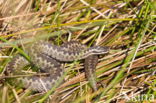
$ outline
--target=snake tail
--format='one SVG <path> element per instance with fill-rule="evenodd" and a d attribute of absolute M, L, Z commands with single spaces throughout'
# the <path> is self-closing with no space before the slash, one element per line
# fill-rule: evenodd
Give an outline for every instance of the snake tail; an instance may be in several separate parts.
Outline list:
<path fill-rule="evenodd" d="M 96 66 L 98 62 L 98 56 L 96 55 L 92 55 L 88 57 L 85 59 L 85 75 L 89 81 L 90 84 L 94 91 L 97 91 L 97 85 L 96 77 L 96 73 L 95 69 L 96 71 Z"/>

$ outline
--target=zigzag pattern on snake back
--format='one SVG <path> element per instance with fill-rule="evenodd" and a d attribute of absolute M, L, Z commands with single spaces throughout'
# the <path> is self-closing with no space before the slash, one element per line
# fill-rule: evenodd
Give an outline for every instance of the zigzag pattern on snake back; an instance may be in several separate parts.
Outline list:
<path fill-rule="evenodd" d="M 42 41 L 38 41 L 31 45 L 27 50 L 29 57 L 30 55 L 31 61 L 31 62 L 39 68 L 42 72 L 49 73 L 49 75 L 47 76 L 36 76 L 19 78 L 23 83 L 25 87 L 25 88 L 29 88 L 32 90 L 41 92 L 47 90 L 51 89 L 53 86 L 58 80 L 62 75 L 64 71 L 63 72 L 63 67 L 62 62 L 69 62 L 71 61 L 85 59 L 85 66 L 86 76 L 90 82 L 91 85 L 94 90 L 97 90 L 95 77 L 94 76 L 95 73 L 94 73 L 97 62 L 97 58 L 98 59 L 96 55 L 108 53 L 109 49 L 108 47 L 104 47 L 96 46 L 88 48 L 87 46 L 80 43 L 76 41 L 72 41 L 65 43 L 60 46 L 53 45 L 48 42 Z M 9 75 L 13 74 L 18 71 L 21 71 L 25 66 L 30 64 L 25 58 L 19 55 L 17 55 L 8 64 L 6 68 L 6 73 Z"/>

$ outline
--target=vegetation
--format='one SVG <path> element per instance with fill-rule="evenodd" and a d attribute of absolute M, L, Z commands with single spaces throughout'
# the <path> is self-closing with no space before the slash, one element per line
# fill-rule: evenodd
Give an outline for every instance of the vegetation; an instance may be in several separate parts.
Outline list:
<path fill-rule="evenodd" d="M 156 95 L 156 20 L 156 0 L 56 0 L 5 0 L 0 1 L 0 76 L 0 103 L 106 103 L 115 102 L 119 103 L 148 102 L 150 103 L 155 101 Z M 97 92 L 94 92 L 90 86 L 84 75 L 83 62 L 79 61 L 65 64 L 66 71 L 61 79 L 65 79 L 65 82 L 59 86 L 59 83 L 54 86 L 51 90 L 46 93 L 37 93 L 28 89 L 24 89 L 14 81 L 12 85 L 4 74 L 6 66 L 13 56 L 19 53 L 21 54 L 29 60 L 29 56 L 25 53 L 25 46 L 32 42 L 40 39 L 44 39 L 49 41 L 54 44 L 59 45 L 67 41 L 73 40 L 77 40 L 89 46 L 97 45 L 104 46 L 110 46 L 111 49 L 109 54 L 100 57 L 96 72 L 99 88 Z M 25 72 L 31 71 L 31 69 L 26 69 Z M 30 76 L 27 72 L 24 76 Z M 17 77 L 9 77 L 9 79 Z"/>

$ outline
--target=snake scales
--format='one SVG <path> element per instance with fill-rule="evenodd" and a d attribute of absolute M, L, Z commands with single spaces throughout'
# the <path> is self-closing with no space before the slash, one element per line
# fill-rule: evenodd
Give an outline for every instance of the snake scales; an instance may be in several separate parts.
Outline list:
<path fill-rule="evenodd" d="M 48 42 L 42 41 L 38 41 L 31 45 L 27 50 L 29 57 L 30 55 L 31 62 L 39 68 L 42 72 L 49 73 L 49 75 L 47 76 L 36 76 L 19 78 L 23 83 L 25 88 L 29 88 L 32 90 L 41 92 L 47 90 L 51 89 L 53 85 L 57 82 L 62 75 L 64 71 L 63 72 L 63 67 L 62 62 L 69 62 L 71 61 L 85 59 L 85 73 L 87 78 L 90 82 L 91 86 L 94 90 L 97 90 L 96 82 L 95 77 L 95 69 L 98 59 L 97 55 L 102 54 L 106 54 L 109 50 L 109 48 L 107 47 L 94 46 L 89 48 L 87 46 L 80 43 L 76 41 L 72 41 L 65 43 L 60 46 L 53 45 Z M 30 64 L 23 56 L 17 55 L 8 63 L 8 64 L 6 67 L 6 71 L 7 75 L 14 75 L 15 72 L 21 71 L 21 69 Z"/>

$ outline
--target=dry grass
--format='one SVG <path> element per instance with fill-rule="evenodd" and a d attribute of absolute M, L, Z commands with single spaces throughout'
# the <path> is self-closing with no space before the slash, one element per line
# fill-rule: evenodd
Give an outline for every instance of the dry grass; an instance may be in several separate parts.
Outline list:
<path fill-rule="evenodd" d="M 153 0 L 60 0 L 56 1 L 52 0 L 1 0 L 0 3 L 0 67 L 1 77 L 4 77 L 5 68 L 11 57 L 19 53 L 29 59 L 25 52 L 25 46 L 31 42 L 40 39 L 46 39 L 57 45 L 60 45 L 64 42 L 72 40 L 77 40 L 89 46 L 95 45 L 107 46 L 111 46 L 110 54 L 101 57 L 98 64 L 96 73 L 98 78 L 99 91 L 93 92 L 84 76 L 83 67 L 83 63 L 75 63 L 67 64 L 67 68 L 71 69 L 64 74 L 65 81 L 59 88 L 52 88 L 52 90 L 47 93 L 35 93 L 27 89 L 24 89 L 18 85 L 15 86 L 10 84 L 7 80 L 1 78 L 0 87 L 0 103 L 34 103 L 38 102 L 55 103 L 93 103 L 114 102 L 121 103 L 130 102 L 128 103 L 137 102 L 154 102 L 156 95 L 156 42 L 155 44 L 156 36 L 156 2 Z"/>

